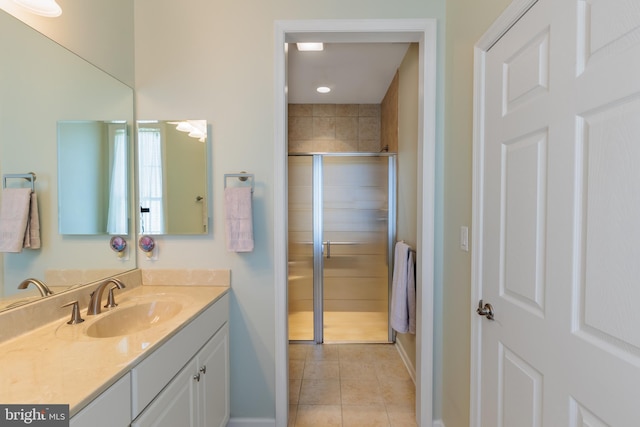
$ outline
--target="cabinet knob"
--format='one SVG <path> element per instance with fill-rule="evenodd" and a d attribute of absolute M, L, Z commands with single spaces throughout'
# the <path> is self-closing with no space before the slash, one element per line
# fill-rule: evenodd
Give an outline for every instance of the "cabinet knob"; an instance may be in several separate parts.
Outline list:
<path fill-rule="evenodd" d="M 197 381 L 198 383 L 200 380 L 200 373 L 197 373 L 199 374 L 193 376 L 193 379 Z"/>
<path fill-rule="evenodd" d="M 203 374 L 206 374 L 206 365 L 204 365 L 200 368 L 199 372 Z"/>

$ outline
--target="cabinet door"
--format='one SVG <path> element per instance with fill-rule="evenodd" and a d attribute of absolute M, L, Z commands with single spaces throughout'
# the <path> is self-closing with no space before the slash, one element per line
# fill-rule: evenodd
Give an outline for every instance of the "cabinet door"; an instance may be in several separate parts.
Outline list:
<path fill-rule="evenodd" d="M 229 419 L 230 406 L 229 399 L 229 341 L 228 324 L 225 324 L 207 344 L 202 348 L 197 357 L 198 367 L 201 373 L 198 393 L 198 412 L 199 416 L 198 427 L 225 427 Z"/>
<path fill-rule="evenodd" d="M 197 370 L 196 360 L 192 360 L 187 364 L 131 425 L 131 427 L 196 427 L 196 402 L 197 382 L 194 378 L 194 374 Z"/>

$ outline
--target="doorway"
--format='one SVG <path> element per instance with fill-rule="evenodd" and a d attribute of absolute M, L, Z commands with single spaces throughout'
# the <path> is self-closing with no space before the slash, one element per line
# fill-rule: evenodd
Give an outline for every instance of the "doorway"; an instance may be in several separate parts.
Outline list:
<path fill-rule="evenodd" d="M 433 351 L 434 319 L 433 288 L 434 278 L 436 149 L 437 49 L 437 23 L 436 19 L 364 20 L 344 20 L 275 21 L 274 55 L 275 59 L 274 82 L 275 93 L 274 124 L 275 149 L 274 154 L 274 264 L 276 336 L 275 340 L 276 426 L 283 427 L 287 425 L 288 411 L 288 339 L 287 304 L 288 265 L 287 252 L 287 177 L 286 168 L 288 155 L 287 140 L 287 44 L 298 41 L 371 42 L 417 42 L 419 46 L 419 64 L 418 170 L 417 175 L 419 204 L 417 209 L 418 225 L 416 272 L 417 301 L 416 378 L 416 419 L 419 425 L 426 427 L 433 425 L 434 356 Z"/>
<path fill-rule="evenodd" d="M 392 341 L 393 335 L 389 325 L 389 309 L 392 263 L 391 250 L 395 237 L 395 154 L 336 153 L 288 155 L 289 239 L 288 321 L 289 319 L 289 341 L 387 343 Z"/>

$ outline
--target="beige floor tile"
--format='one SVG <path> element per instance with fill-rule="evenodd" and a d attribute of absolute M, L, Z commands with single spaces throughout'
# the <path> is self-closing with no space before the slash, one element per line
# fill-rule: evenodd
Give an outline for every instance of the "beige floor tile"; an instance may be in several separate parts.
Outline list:
<path fill-rule="evenodd" d="M 302 344 L 289 344 L 289 360 L 305 360 L 306 358 L 308 349 L 312 345 Z"/>
<path fill-rule="evenodd" d="M 340 405 L 341 401 L 340 394 L 340 380 L 303 380 L 301 385 L 300 396 L 298 402 L 301 405 Z"/>
<path fill-rule="evenodd" d="M 289 404 L 298 404 L 301 387 L 302 380 L 300 379 L 290 379 L 289 382 Z"/>
<path fill-rule="evenodd" d="M 340 381 L 342 400 L 342 405 L 361 405 L 378 404 L 383 403 L 383 400 L 379 385 L 377 380 L 368 380 L 346 379 Z"/>
<path fill-rule="evenodd" d="M 290 360 L 289 363 L 289 379 L 302 379 L 303 377 L 304 370 L 305 366 L 305 361 L 303 360 Z"/>
<path fill-rule="evenodd" d="M 372 345 L 362 344 L 344 344 L 340 346 L 339 351 L 341 360 L 356 361 L 368 362 L 372 362 L 372 363 L 376 361 L 375 356 L 372 352 Z"/>
<path fill-rule="evenodd" d="M 386 406 L 387 412 L 390 422 L 391 427 L 417 427 L 417 423 L 415 417 L 415 405 L 405 404 L 387 404 Z"/>
<path fill-rule="evenodd" d="M 414 382 L 410 380 L 380 380 L 380 387 L 382 395 L 386 404 L 402 404 L 415 405 L 415 387 Z"/>
<path fill-rule="evenodd" d="M 325 344 L 323 345 L 317 345 L 309 346 L 306 359 L 308 361 L 335 361 L 339 360 L 338 345 Z"/>
<path fill-rule="evenodd" d="M 288 418 L 288 427 L 295 427 L 297 412 L 297 408 L 299 407 L 295 404 L 291 404 L 289 405 Z"/>
<path fill-rule="evenodd" d="M 339 361 L 322 361 L 309 361 L 305 362 L 304 367 L 303 379 L 340 379 Z"/>
<path fill-rule="evenodd" d="M 343 405 L 342 407 L 343 427 L 387 427 L 390 425 L 385 406 L 382 403 L 377 405 Z"/>
<path fill-rule="evenodd" d="M 376 368 L 377 377 L 380 381 L 391 380 L 411 380 L 411 377 L 403 361 L 397 356 L 396 360 L 386 360 L 376 363 Z"/>
<path fill-rule="evenodd" d="M 377 379 L 376 372 L 376 363 L 355 361 L 340 359 L 340 379 L 353 379 L 372 380 Z"/>
<path fill-rule="evenodd" d="M 341 405 L 298 405 L 295 427 L 342 427 L 342 420 Z"/>
<path fill-rule="evenodd" d="M 290 362 L 289 371 L 289 418 L 288 427 L 334 427 L 374 427 L 379 426 L 402 427 L 417 427 L 415 419 L 415 386 L 394 345 L 376 344 L 290 344 L 289 349 Z"/>

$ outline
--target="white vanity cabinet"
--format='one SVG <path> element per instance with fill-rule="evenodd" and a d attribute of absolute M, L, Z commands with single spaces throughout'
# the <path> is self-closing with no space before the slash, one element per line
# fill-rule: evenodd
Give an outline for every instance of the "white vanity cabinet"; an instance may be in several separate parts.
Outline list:
<path fill-rule="evenodd" d="M 173 427 L 178 426 L 201 427 L 225 427 L 229 418 L 229 366 L 228 347 L 229 343 L 228 326 L 225 324 L 198 353 L 175 377 L 131 425 L 133 427 Z"/>
<path fill-rule="evenodd" d="M 132 427 L 161 426 L 218 427 L 225 426 L 229 418 L 229 351 L 228 312 L 228 295 L 225 295 L 131 371 L 132 391 Z"/>
<path fill-rule="evenodd" d="M 127 373 L 88 405 L 70 419 L 70 427 L 124 427 L 129 426 L 131 419 L 131 387 L 130 374 Z"/>
<path fill-rule="evenodd" d="M 229 392 L 230 388 L 229 369 L 229 329 L 228 325 L 229 309 L 229 295 L 224 293 L 218 300 L 187 324 L 141 361 L 104 392 L 71 418 L 69 427 L 164 427 L 225 427 L 228 421 L 230 413 Z"/>

